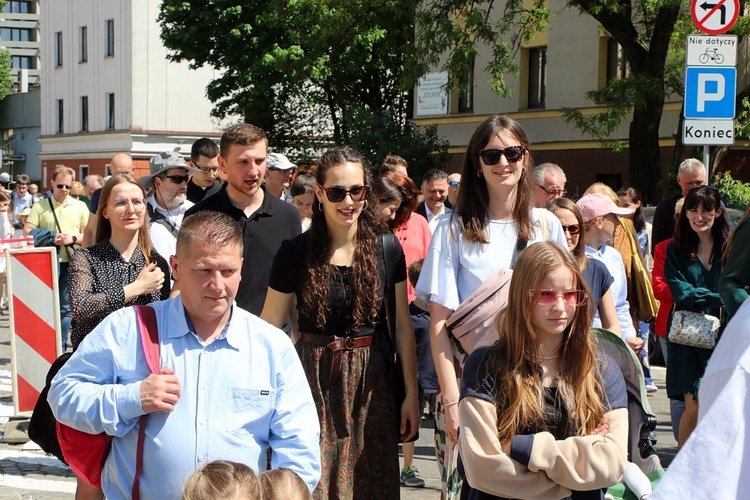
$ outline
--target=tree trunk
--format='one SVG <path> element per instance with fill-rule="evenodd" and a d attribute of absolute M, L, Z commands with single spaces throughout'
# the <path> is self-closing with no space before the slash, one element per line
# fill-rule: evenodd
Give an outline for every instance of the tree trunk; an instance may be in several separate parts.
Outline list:
<path fill-rule="evenodd" d="M 663 100 L 652 99 L 644 106 L 639 106 L 633 109 L 633 119 L 630 126 L 629 147 L 630 159 L 629 170 L 631 178 L 631 184 L 640 191 L 644 200 L 649 203 L 655 203 L 661 199 L 661 194 L 659 189 L 661 176 L 661 170 L 659 136 L 659 128 L 663 107 Z"/>

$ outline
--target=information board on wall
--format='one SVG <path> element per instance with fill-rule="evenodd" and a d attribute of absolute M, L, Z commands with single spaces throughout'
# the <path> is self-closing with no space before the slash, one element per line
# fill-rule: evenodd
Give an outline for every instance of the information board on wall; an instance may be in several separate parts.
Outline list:
<path fill-rule="evenodd" d="M 448 72 L 441 72 L 439 73 L 430 73 L 421 78 L 417 87 L 417 99 L 416 116 L 433 115 L 443 115 L 448 113 L 448 94 L 446 89 L 448 81 Z"/>

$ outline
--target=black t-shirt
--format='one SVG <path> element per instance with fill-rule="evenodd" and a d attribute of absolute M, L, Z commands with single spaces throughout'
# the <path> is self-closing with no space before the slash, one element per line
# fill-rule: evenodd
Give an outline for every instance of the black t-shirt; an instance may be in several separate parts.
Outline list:
<path fill-rule="evenodd" d="M 241 224 L 244 235 L 244 260 L 241 272 L 242 280 L 235 300 L 240 307 L 257 316 L 261 313 L 265 300 L 273 261 L 276 253 L 284 240 L 293 238 L 301 233 L 301 222 L 299 212 L 292 206 L 266 193 L 261 207 L 248 217 L 231 203 L 227 193 L 227 184 L 224 184 L 218 192 L 192 207 L 186 212 L 186 216 L 202 211 L 215 211 L 225 213 Z"/>
<path fill-rule="evenodd" d="M 302 286 L 308 278 L 306 259 L 310 233 L 306 232 L 291 240 L 283 242 L 274 260 L 269 283 L 269 287 L 281 293 L 295 293 L 297 298 L 297 307 L 299 311 L 298 326 L 300 332 L 324 335 L 333 335 L 343 337 L 368 335 L 378 331 L 387 332 L 384 308 L 381 304 L 377 321 L 366 325 L 356 331 L 351 328 L 352 318 L 352 267 L 330 265 L 332 270 L 329 286 L 328 300 L 329 312 L 326 316 L 326 323 L 323 329 L 317 328 L 314 320 L 301 312 L 303 305 Z M 394 284 L 406 280 L 405 261 L 401 247 L 396 245 L 399 256 L 400 265 L 396 265 L 392 277 Z M 381 284 L 378 290 L 372 291 L 382 297 L 384 278 L 383 253 L 380 245 L 377 246 L 378 260 L 381 278 Z"/>
<path fill-rule="evenodd" d="M 204 188 L 195 184 L 192 179 L 188 182 L 187 193 L 187 199 L 192 203 L 196 204 L 209 197 L 219 192 L 222 186 L 222 182 L 218 180 L 214 181 L 208 188 Z M 193 175 L 199 175 L 198 173 Z"/>
<path fill-rule="evenodd" d="M 614 281 L 614 279 L 604 263 L 594 258 L 587 257 L 587 264 L 582 274 L 584 279 L 589 287 L 592 301 L 594 305 L 594 311 L 597 311 L 603 296 L 610 288 Z"/>

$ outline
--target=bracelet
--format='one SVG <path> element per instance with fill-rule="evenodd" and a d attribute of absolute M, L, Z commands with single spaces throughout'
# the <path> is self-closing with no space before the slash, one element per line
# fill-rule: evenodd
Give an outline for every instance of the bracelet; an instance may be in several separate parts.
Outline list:
<path fill-rule="evenodd" d="M 452 406 L 458 405 L 459 403 L 459 401 L 456 401 L 454 402 L 443 404 L 443 408 L 448 408 Z"/>

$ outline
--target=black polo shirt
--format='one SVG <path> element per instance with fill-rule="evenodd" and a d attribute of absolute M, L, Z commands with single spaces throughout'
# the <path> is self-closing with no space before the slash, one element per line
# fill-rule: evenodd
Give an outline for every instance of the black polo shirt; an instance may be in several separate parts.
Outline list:
<path fill-rule="evenodd" d="M 186 217 L 196 212 L 210 210 L 227 214 L 242 225 L 244 236 L 244 260 L 241 274 L 242 278 L 236 299 L 238 305 L 253 314 L 260 315 L 266 298 L 272 264 L 277 251 L 284 240 L 293 238 L 301 233 L 301 221 L 299 213 L 294 207 L 265 192 L 263 203 L 250 217 L 246 217 L 243 211 L 233 205 L 227 193 L 227 184 L 225 183 L 218 192 L 195 205 L 186 212 Z"/>
<path fill-rule="evenodd" d="M 214 181 L 211 186 L 204 188 L 194 183 L 192 177 L 188 183 L 187 192 L 187 199 L 193 203 L 196 204 L 218 192 L 221 188 L 222 182 L 218 180 Z M 199 175 L 198 173 L 193 175 Z"/>

